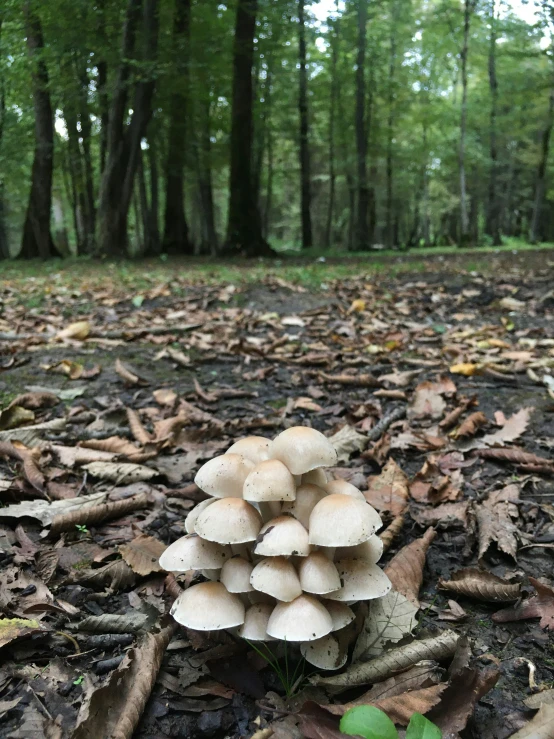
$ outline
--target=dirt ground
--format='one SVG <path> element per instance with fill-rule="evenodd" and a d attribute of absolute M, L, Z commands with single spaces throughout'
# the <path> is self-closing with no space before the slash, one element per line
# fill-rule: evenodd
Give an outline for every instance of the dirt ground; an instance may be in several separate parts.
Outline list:
<path fill-rule="evenodd" d="M 362 489 L 372 504 L 372 484 L 392 458 L 405 476 L 404 524 L 381 561 L 385 567 L 397 552 L 433 527 L 437 533 L 426 554 L 416 637 L 448 629 L 469 636 L 475 670 L 498 670 L 495 686 L 483 695 L 447 736 L 506 739 L 535 716 L 523 700 L 554 684 L 554 646 L 549 629 L 537 617 L 497 622 L 491 616 L 515 603 L 440 588 L 459 569 L 473 567 L 523 587 L 515 608 L 535 593 L 528 577 L 554 582 L 554 258 L 544 253 L 538 258 L 504 258 L 488 273 L 465 272 L 458 264 L 436 263 L 425 273 L 353 278 L 308 288 L 273 277 L 259 284 L 187 284 L 186 277 L 150 287 L 139 300 L 123 290 L 57 284 L 38 306 L 11 286 L 4 287 L 0 350 L 0 453 L 0 566 L 4 577 L 0 605 L 5 620 L 26 620 L 0 640 L 0 737 L 99 737 L 100 718 L 83 720 L 83 705 L 91 701 L 96 714 L 118 709 L 113 697 L 99 692 L 122 668 L 121 691 L 131 690 L 123 674 L 130 658 L 143 659 L 144 637 L 168 610 L 175 591 L 155 565 L 146 568 L 121 552 L 139 536 L 147 535 L 166 545 L 183 535 L 185 515 L 203 495 L 192 482 L 199 465 L 249 433 L 272 436 L 290 425 L 310 425 L 331 436 L 346 425 L 365 436 L 365 443 L 346 453 L 341 474 Z M 274 674 L 243 642 L 177 629 L 167 639 L 143 701 L 135 696 L 138 727 L 125 735 L 151 739 L 166 737 L 249 737 L 281 716 L 266 694 L 283 692 Z M 55 535 L 47 533 L 51 521 L 13 511 L 15 505 L 67 501 L 103 491 L 111 504 L 146 495 L 147 503 L 104 521 L 76 524 Z M 92 447 L 152 471 L 152 478 L 121 482 L 61 457 L 56 448 Z M 368 690 L 369 685 L 327 696 L 322 687 L 305 686 L 289 705 L 295 710 L 308 698 L 321 704 L 350 702 Z M 57 397 L 45 406 L 40 400 L 15 402 L 34 416 L 21 423 L 6 411 L 22 394 L 51 393 Z M 140 615 L 142 625 L 122 627 L 83 624 L 86 617 Z M 60 418 L 66 423 L 40 429 L 30 443 L 21 430 Z M 77 320 L 89 322 L 84 336 L 58 333 Z M 375 501 L 387 527 L 396 515 L 382 497 Z M 480 411 L 486 417 L 457 437 L 465 418 Z M 149 440 L 136 435 L 126 409 L 135 411 Z M 429 707 L 448 730 L 448 704 Z M 490 497 L 511 486 L 507 500 L 494 509 Z M 511 523 L 507 541 L 486 527 Z M 554 628 L 554 596 L 542 619 Z M 456 407 L 463 409 L 454 424 L 441 424 Z M 114 437 L 135 445 L 116 454 Z M 180 587 L 191 582 L 191 573 L 178 579 Z M 378 426 L 398 410 L 391 425 Z M 497 441 L 479 443 L 494 433 Z"/>

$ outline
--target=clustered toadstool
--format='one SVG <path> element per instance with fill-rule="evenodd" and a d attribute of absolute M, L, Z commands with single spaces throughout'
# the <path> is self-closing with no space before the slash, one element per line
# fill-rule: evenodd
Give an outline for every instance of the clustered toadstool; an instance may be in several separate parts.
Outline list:
<path fill-rule="evenodd" d="M 299 643 L 305 660 L 322 669 L 337 669 L 346 662 L 346 651 L 339 632 L 355 619 L 352 604 L 385 596 L 391 583 L 377 564 L 384 547 L 375 532 L 382 526 L 380 517 L 355 486 L 341 479 L 329 480 L 324 468 L 336 465 L 338 455 L 325 435 L 309 427 L 292 427 L 280 433 L 274 440 L 253 436 L 239 440 L 225 453 L 204 464 L 195 477 L 196 485 L 211 497 L 197 505 L 186 518 L 186 535 L 169 546 L 159 559 L 162 569 L 177 573 L 199 569 L 208 580 L 187 588 L 176 600 L 170 612 L 178 623 L 195 630 L 236 629 L 241 637 L 253 642 L 280 640 Z"/>

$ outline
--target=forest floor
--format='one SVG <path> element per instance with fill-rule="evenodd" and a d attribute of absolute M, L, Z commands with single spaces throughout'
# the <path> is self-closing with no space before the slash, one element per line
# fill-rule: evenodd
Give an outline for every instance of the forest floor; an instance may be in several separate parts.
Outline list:
<path fill-rule="evenodd" d="M 0 334 L 0 736 L 8 738 L 194 737 L 339 738 L 338 718 L 354 701 L 379 705 L 401 727 L 413 710 L 427 714 L 450 737 L 554 737 L 554 606 L 554 252 L 536 250 L 518 254 L 488 254 L 464 264 L 460 256 L 427 259 L 415 269 L 394 261 L 374 269 L 365 262 L 213 268 L 195 273 L 184 265 L 87 266 L 3 273 Z M 357 687 L 340 688 L 340 675 L 318 685 L 317 673 L 287 702 L 274 672 L 243 642 L 225 634 L 175 629 L 165 613 L 193 572 L 175 581 L 156 565 L 163 547 L 184 534 L 185 515 L 204 496 L 192 482 L 199 465 L 249 433 L 272 436 L 289 425 L 308 424 L 335 438 L 342 467 L 333 471 L 362 489 L 390 528 L 383 563 L 396 589 L 417 613 L 417 626 L 392 610 L 380 643 L 409 640 L 411 630 L 422 647 L 400 680 L 377 649 L 367 664 L 376 670 Z M 442 632 L 452 646 L 441 654 L 431 642 Z"/>

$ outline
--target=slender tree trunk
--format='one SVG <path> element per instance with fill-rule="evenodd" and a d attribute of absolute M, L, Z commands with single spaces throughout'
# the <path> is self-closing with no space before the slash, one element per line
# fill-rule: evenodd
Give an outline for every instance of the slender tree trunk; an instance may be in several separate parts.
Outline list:
<path fill-rule="evenodd" d="M 88 90 L 90 82 L 87 71 L 86 66 L 81 67 L 80 79 L 81 81 L 79 93 L 80 102 L 79 111 L 79 118 L 81 127 L 82 149 L 82 153 L 84 168 L 84 176 L 86 199 L 85 198 L 86 208 L 86 251 L 91 252 L 94 245 L 95 223 L 96 214 L 95 207 L 94 170 L 93 166 L 91 149 L 92 133 L 92 125 L 88 105 Z"/>
<path fill-rule="evenodd" d="M 366 250 L 370 248 L 369 239 L 368 218 L 369 196 L 367 176 L 367 137 L 365 104 L 366 100 L 365 69 L 366 46 L 367 0 L 358 0 L 358 10 L 357 14 L 358 26 L 358 43 L 356 63 L 356 99 L 355 122 L 357 158 L 357 210 L 356 249 Z"/>
<path fill-rule="evenodd" d="M 301 202 L 302 248 L 308 248 L 313 246 L 311 212 L 311 183 L 309 137 L 308 99 L 306 57 L 305 22 L 305 0 L 298 0 L 299 38 L 299 95 L 298 102 L 300 126 L 300 143 L 299 150 L 300 156 Z"/>
<path fill-rule="evenodd" d="M 273 160 L 274 150 L 273 132 L 271 127 L 273 102 L 272 98 L 273 72 L 268 60 L 265 99 L 266 108 L 265 115 L 266 137 L 265 135 L 266 158 L 267 173 L 266 182 L 265 200 L 262 212 L 262 230 L 263 238 L 267 240 L 268 238 L 271 219 L 271 214 L 273 191 L 273 170 L 274 164 Z"/>
<path fill-rule="evenodd" d="M 331 247 L 333 239 L 332 233 L 335 197 L 336 172 L 335 163 L 335 125 L 337 102 L 338 74 L 337 72 L 338 62 L 338 39 L 339 23 L 338 18 L 334 20 L 331 36 L 331 79 L 328 140 L 329 164 L 329 196 L 324 240 L 324 244 L 327 249 Z"/>
<path fill-rule="evenodd" d="M 467 83 L 468 79 L 467 68 L 470 27 L 471 16 L 476 0 L 464 0 L 464 20 L 463 43 L 460 55 L 461 63 L 462 95 L 460 126 L 459 157 L 460 206 L 460 245 L 466 245 L 470 243 L 471 239 L 469 227 L 468 198 L 467 199 L 465 151 L 467 120 Z"/>
<path fill-rule="evenodd" d="M 39 257 L 43 259 L 50 257 L 54 248 L 50 225 L 52 192 L 54 132 L 52 108 L 50 98 L 48 72 L 42 54 L 44 43 L 40 19 L 32 9 L 30 0 L 26 0 L 24 7 L 24 12 L 27 41 L 27 46 L 32 66 L 32 79 L 35 122 L 35 147 L 31 178 L 31 188 L 24 227 L 20 257 L 25 258 Z"/>
<path fill-rule="evenodd" d="M 199 197 L 201 205 L 202 243 L 202 251 L 214 255 L 218 252 L 218 238 L 215 223 L 215 213 L 212 180 L 210 100 L 207 96 L 204 100 L 200 101 L 200 124 L 198 128 L 197 138 L 195 147 Z"/>
<path fill-rule="evenodd" d="M 486 233 L 492 237 L 493 245 L 498 246 L 502 244 L 500 232 L 500 217 L 497 189 L 497 177 L 498 161 L 496 120 L 497 116 L 498 86 L 496 71 L 497 21 L 496 12 L 496 0 L 491 0 L 490 26 L 491 24 L 488 64 L 490 94 L 491 92 L 490 127 L 490 167 L 488 201 L 486 224 Z"/>
<path fill-rule="evenodd" d="M 537 243 L 541 238 L 540 229 L 542 208 L 546 186 L 546 174 L 548 159 L 551 133 L 554 123 L 554 85 L 550 93 L 548 113 L 541 139 L 540 157 L 537 169 L 535 185 L 535 196 L 530 228 L 529 233 L 529 241 L 533 244 Z"/>
<path fill-rule="evenodd" d="M 149 227 L 150 235 L 150 248 L 152 254 L 157 255 L 161 252 L 161 248 L 159 226 L 159 213 L 158 162 L 156 154 L 157 148 L 155 144 L 154 137 L 149 142 L 149 146 L 147 152 L 147 156 L 150 173 L 150 191 L 151 195 Z"/>
<path fill-rule="evenodd" d="M 4 190 L 5 186 L 3 177 L 0 174 L 0 259 L 9 258 L 10 254 L 5 219 Z M 4 127 L 6 103 L 5 96 L 5 80 L 3 74 L 0 74 L 0 153 L 2 148 L 3 128 Z M 4 54 L 2 46 L 2 27 L 3 19 L 0 13 L 0 58 L 3 58 Z"/>
<path fill-rule="evenodd" d="M 104 56 L 107 50 L 108 43 L 106 31 L 106 25 L 105 10 L 106 0 L 98 0 L 97 6 L 98 10 L 98 17 L 97 32 L 100 42 L 103 47 L 96 65 L 97 71 L 96 85 L 98 96 L 100 112 L 100 175 L 104 170 L 106 161 L 109 117 L 109 105 L 107 84 L 108 80 L 108 67 L 107 62 Z"/>
<path fill-rule="evenodd" d="M 237 6 L 233 58 L 233 82 L 230 144 L 231 148 L 230 165 L 230 193 L 227 238 L 224 249 L 226 253 L 235 253 L 247 256 L 269 255 L 273 252 L 262 236 L 260 215 L 253 188 L 252 167 L 253 125 L 253 87 L 252 76 L 257 0 L 238 0 Z"/>
<path fill-rule="evenodd" d="M 394 101 L 395 97 L 394 90 L 394 81 L 396 61 L 396 0 L 392 0 L 390 38 L 389 63 L 388 96 L 387 137 L 386 170 L 386 222 L 385 243 L 388 248 L 392 248 L 395 243 L 393 219 L 393 152 L 394 126 Z"/>
<path fill-rule="evenodd" d="M 166 169 L 166 186 L 163 247 L 166 252 L 173 253 L 192 253 L 192 246 L 189 241 L 184 205 L 184 171 L 186 154 L 188 101 L 189 91 L 189 57 L 191 0 L 176 0 L 173 30 L 173 47 L 177 76 L 173 83 L 173 89 L 170 105 L 169 139 Z"/>

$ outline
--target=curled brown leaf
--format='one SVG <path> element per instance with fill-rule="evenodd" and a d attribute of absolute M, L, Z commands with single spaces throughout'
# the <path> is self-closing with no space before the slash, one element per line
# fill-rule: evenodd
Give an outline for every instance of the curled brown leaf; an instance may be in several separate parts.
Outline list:
<path fill-rule="evenodd" d="M 438 583 L 440 588 L 486 602 L 512 602 L 517 600 L 520 594 L 521 586 L 502 579 L 491 573 L 475 568 L 464 568 L 452 574 L 451 579 L 447 581 L 441 578 Z"/>
<path fill-rule="evenodd" d="M 385 569 L 394 589 L 405 597 L 418 608 L 419 602 L 418 596 L 422 581 L 427 550 L 436 536 L 434 529 L 430 528 L 425 533 L 423 537 L 415 540 L 400 550 L 393 558 Z"/>

